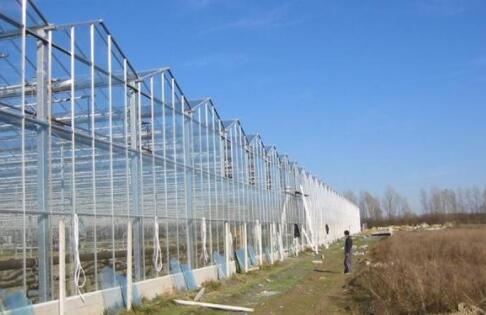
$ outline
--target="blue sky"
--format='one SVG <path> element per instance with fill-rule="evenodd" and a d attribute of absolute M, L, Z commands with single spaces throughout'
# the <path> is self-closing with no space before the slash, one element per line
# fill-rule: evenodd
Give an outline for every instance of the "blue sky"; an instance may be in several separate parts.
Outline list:
<path fill-rule="evenodd" d="M 284 1 L 202 0 L 172 1 L 144 0 L 134 1 L 112 0 L 36 0 L 49 20 L 58 23 L 103 18 L 135 67 L 140 70 L 170 65 L 188 97 L 196 99 L 205 96 L 212 97 L 224 118 L 240 118 L 248 134 L 259 132 L 266 144 L 273 144 L 339 190 L 368 190 L 381 194 L 388 184 L 405 194 L 416 206 L 419 189 L 435 185 L 449 187 L 478 185 L 484 187 L 486 180 L 486 2 L 479 0 L 367 1 Z"/>

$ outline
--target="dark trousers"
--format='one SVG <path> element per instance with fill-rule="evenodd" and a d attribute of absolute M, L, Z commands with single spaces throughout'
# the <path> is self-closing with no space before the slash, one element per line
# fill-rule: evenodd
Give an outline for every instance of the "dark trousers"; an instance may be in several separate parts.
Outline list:
<path fill-rule="evenodd" d="M 352 253 L 345 253 L 344 262 L 344 273 L 348 273 L 352 271 Z"/>

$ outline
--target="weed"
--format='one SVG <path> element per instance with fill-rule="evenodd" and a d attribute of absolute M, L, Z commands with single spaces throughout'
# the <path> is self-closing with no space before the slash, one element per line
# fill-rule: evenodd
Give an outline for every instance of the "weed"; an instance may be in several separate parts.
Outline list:
<path fill-rule="evenodd" d="M 207 292 L 216 291 L 220 289 L 222 285 L 221 281 L 218 281 L 210 280 L 203 283 L 202 282 L 202 286 L 208 290 Z"/>
<path fill-rule="evenodd" d="M 367 296 L 369 301 L 366 311 L 378 314 L 432 314 L 456 311 L 460 303 L 480 306 L 486 299 L 486 245 L 486 229 L 451 229 L 450 230 L 411 232 L 398 233 L 390 238 L 378 243 L 371 251 L 371 264 L 351 281 L 355 286 L 360 296 Z"/>

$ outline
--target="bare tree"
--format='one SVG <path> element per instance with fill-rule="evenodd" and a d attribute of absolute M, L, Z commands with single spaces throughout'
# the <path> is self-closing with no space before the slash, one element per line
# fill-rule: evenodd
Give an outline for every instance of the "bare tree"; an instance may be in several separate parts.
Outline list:
<path fill-rule="evenodd" d="M 429 192 L 423 189 L 420 192 L 420 200 L 424 213 L 441 214 L 464 213 L 477 213 L 486 212 L 486 187 L 483 192 L 477 187 L 475 186 L 471 188 L 458 188 L 454 190 L 446 188 L 440 188 L 434 187 L 429 190 Z"/>
<path fill-rule="evenodd" d="M 388 186 L 385 192 L 384 196 L 382 200 L 382 207 L 384 210 L 386 214 L 388 219 L 392 219 L 393 217 L 397 215 L 400 199 L 401 198 L 397 191 L 392 187 Z"/>
<path fill-rule="evenodd" d="M 456 207 L 455 212 L 458 213 L 466 213 L 467 211 L 464 195 L 464 190 L 461 188 L 457 188 L 456 191 Z"/>
<path fill-rule="evenodd" d="M 465 209 L 470 213 L 477 213 L 481 212 L 482 200 L 483 200 L 481 191 L 480 191 L 478 187 L 474 186 L 475 187 L 465 189 L 464 198 Z"/>
<path fill-rule="evenodd" d="M 456 213 L 458 208 L 457 203 L 456 194 L 453 190 L 447 189 L 443 189 L 441 192 L 443 204 L 443 213 Z"/>
<path fill-rule="evenodd" d="M 423 214 L 431 215 L 436 218 L 444 218 L 448 215 L 463 214 L 469 213 L 473 214 L 486 213 L 486 186 L 482 190 L 475 186 L 468 188 L 458 188 L 454 189 L 446 188 L 433 187 L 428 190 L 420 189 L 420 203 L 422 208 Z M 352 191 L 348 191 L 344 193 L 345 197 L 359 205 L 362 220 L 375 224 L 382 224 L 385 219 L 390 221 L 403 219 L 412 220 L 415 214 L 407 199 L 395 190 L 392 186 L 388 186 L 382 198 L 380 198 L 367 191 L 361 191 L 358 199 Z"/>
<path fill-rule="evenodd" d="M 436 187 L 432 187 L 430 191 L 429 204 L 430 213 L 434 214 L 438 214 L 443 213 L 444 205 L 442 190 Z"/>
<path fill-rule="evenodd" d="M 398 202 L 397 204 L 398 206 L 397 210 L 397 214 L 402 217 L 406 217 L 412 215 L 413 213 L 413 212 L 406 197 L 402 197 L 404 196 L 399 196 Z"/>
<path fill-rule="evenodd" d="M 420 201 L 423 213 L 430 213 L 430 208 L 427 191 L 425 189 L 421 189 L 420 194 Z"/>
<path fill-rule="evenodd" d="M 473 207 L 472 212 L 475 213 L 479 213 L 481 212 L 482 202 L 482 194 L 480 190 L 477 186 L 474 186 L 472 189 L 472 199 Z"/>
<path fill-rule="evenodd" d="M 372 220 L 381 220 L 382 218 L 382 212 L 383 212 L 381 208 L 379 199 L 367 191 L 362 191 L 360 195 L 360 206 L 365 214 L 364 218 L 365 217 Z"/>
<path fill-rule="evenodd" d="M 486 213 L 486 186 L 483 191 L 483 201 L 482 212 L 485 213 Z"/>
<path fill-rule="evenodd" d="M 370 217 L 366 201 L 364 195 L 366 193 L 362 192 L 360 193 L 359 202 L 360 216 L 361 220 L 365 221 L 370 218 Z"/>
<path fill-rule="evenodd" d="M 344 192 L 343 195 L 346 199 L 355 204 L 358 205 L 359 202 L 357 197 L 353 191 L 352 190 L 348 190 Z"/>

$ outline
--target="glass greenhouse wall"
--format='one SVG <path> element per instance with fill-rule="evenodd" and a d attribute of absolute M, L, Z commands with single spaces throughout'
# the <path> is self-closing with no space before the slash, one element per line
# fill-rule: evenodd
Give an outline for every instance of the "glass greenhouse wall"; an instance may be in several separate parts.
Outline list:
<path fill-rule="evenodd" d="M 225 254 L 225 222 L 229 222 L 233 251 L 248 246 L 264 254 L 264 261 L 274 252 L 290 255 L 303 244 L 314 248 L 340 238 L 344 230 L 359 231 L 360 221 L 358 208 L 272 146 L 265 146 L 260 135 L 247 135 L 239 121 L 225 121 L 221 119 L 211 99 L 194 100 L 185 95 L 169 67 L 142 72 L 135 70 L 102 21 L 63 25 L 50 24 L 31 1 L 1 0 L 0 5 L 0 296 L 18 293 L 34 304 L 56 299 L 59 276 L 58 221 L 63 218 L 68 229 L 66 281 L 67 295 L 79 294 L 77 272 L 81 264 L 86 278 L 82 293 L 118 285 L 116 275 L 126 275 L 126 238 L 128 220 L 133 224 L 133 280 L 138 281 L 171 274 L 171 260 L 195 269 L 215 264 L 215 256 Z M 296 226 L 301 232 L 301 238 L 294 238 Z M 242 231 L 244 222 L 247 228 L 246 243 Z"/>

